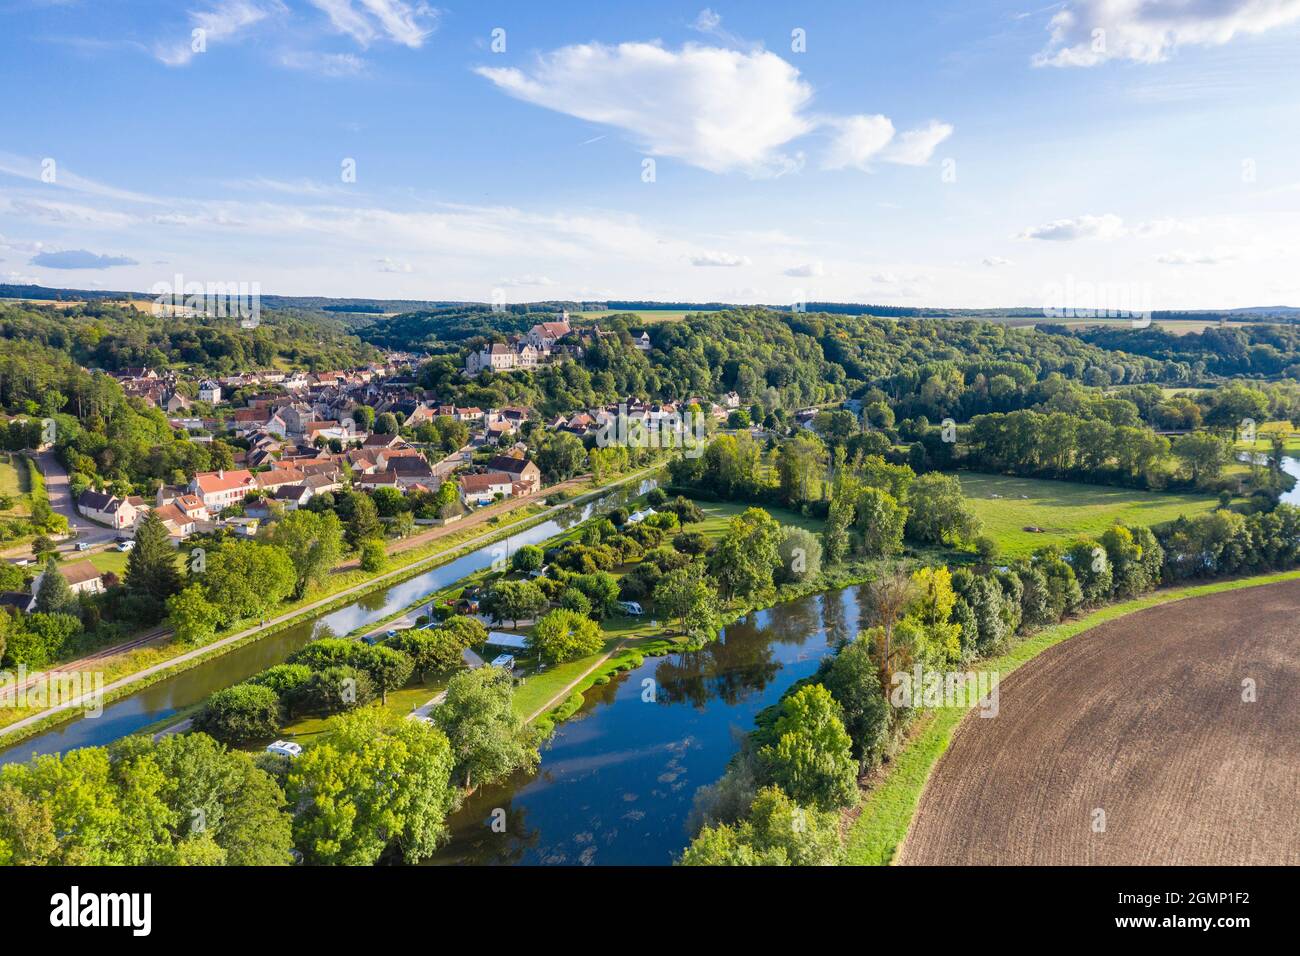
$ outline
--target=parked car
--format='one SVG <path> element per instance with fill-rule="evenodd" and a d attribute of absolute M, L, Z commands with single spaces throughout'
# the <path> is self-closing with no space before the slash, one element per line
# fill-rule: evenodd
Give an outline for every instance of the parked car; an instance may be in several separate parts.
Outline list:
<path fill-rule="evenodd" d="M 300 744 L 294 742 L 278 740 L 267 746 L 266 752 L 289 758 L 291 759 L 301 755 L 303 749 Z"/>
<path fill-rule="evenodd" d="M 513 655 L 507 654 L 501 654 L 495 658 L 490 662 L 490 666 L 497 667 L 510 671 L 514 670 L 515 664 L 515 659 Z"/>
<path fill-rule="evenodd" d="M 93 546 L 88 542 L 86 542 L 77 542 L 75 545 L 75 549 L 80 552 L 88 551 Z"/>
<path fill-rule="evenodd" d="M 639 602 L 633 601 L 619 601 L 618 605 L 623 612 L 631 616 L 641 616 L 644 612 Z"/>
<path fill-rule="evenodd" d="M 122 541 L 117 544 L 116 549 L 120 552 L 129 552 L 134 549 L 135 543 L 132 539 L 126 541 Z"/>

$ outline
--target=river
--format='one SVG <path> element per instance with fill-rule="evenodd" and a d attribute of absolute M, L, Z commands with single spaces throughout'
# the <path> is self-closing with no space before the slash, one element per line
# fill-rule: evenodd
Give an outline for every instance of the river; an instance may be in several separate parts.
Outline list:
<path fill-rule="evenodd" d="M 540 770 L 476 792 L 451 819 L 452 841 L 429 862 L 436 864 L 669 865 L 687 844 L 687 824 L 696 790 L 719 779 L 760 710 L 776 702 L 792 683 L 815 672 L 820 660 L 842 640 L 857 634 L 861 601 L 859 587 L 810 596 L 755 613 L 725 629 L 717 641 L 696 652 L 646 659 L 643 665 L 587 692 L 582 710 L 559 726 L 543 752 Z"/>
<path fill-rule="evenodd" d="M 556 516 L 386 589 L 373 592 L 337 610 L 307 620 L 213 658 L 106 706 L 101 716 L 78 718 L 0 750 L 0 764 L 27 760 L 34 754 L 58 753 L 81 747 L 103 745 L 168 717 L 226 687 L 242 681 L 279 662 L 314 638 L 328 634 L 343 635 L 380 621 L 417 601 L 491 565 L 494 557 L 524 545 L 541 543 L 593 515 L 609 511 L 654 487 L 654 480 L 643 480 L 634 492 L 630 486 L 618 488 L 581 506 L 559 511 Z"/>

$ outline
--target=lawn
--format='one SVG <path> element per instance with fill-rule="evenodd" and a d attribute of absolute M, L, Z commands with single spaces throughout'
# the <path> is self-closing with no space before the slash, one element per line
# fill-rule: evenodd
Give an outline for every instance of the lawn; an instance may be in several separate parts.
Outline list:
<path fill-rule="evenodd" d="M 1027 554 L 1047 543 L 1068 543 L 1080 535 L 1098 536 L 1117 522 L 1153 526 L 1175 520 L 1181 515 L 1191 516 L 1214 510 L 1218 498 L 1211 496 L 1155 492 L 1061 481 L 1029 479 L 962 472 L 958 477 L 973 509 L 983 522 L 987 533 L 996 540 L 1003 554 L 1012 557 Z M 1023 531 L 1026 526 L 1040 527 L 1044 532 Z"/>
<path fill-rule="evenodd" d="M 13 499 L 13 508 L 4 513 L 12 515 L 23 515 L 28 513 L 28 501 L 26 497 L 30 491 L 30 477 L 26 461 L 16 454 L 0 454 L 0 496 L 6 496 Z"/>
<path fill-rule="evenodd" d="M 711 310 L 608 310 L 574 313 L 575 317 L 599 320 L 613 316 L 631 314 L 636 316 L 647 324 L 670 322 L 676 322 L 690 316 L 702 314 L 711 314 Z"/>

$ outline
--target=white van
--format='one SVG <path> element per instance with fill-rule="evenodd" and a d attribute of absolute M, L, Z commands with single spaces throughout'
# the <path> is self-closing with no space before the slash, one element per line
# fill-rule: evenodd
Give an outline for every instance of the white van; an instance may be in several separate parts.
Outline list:
<path fill-rule="evenodd" d="M 298 743 L 280 740 L 278 740 L 267 746 L 266 752 L 292 759 L 300 756 L 303 750 L 302 746 Z"/>
<path fill-rule="evenodd" d="M 507 654 L 501 654 L 495 658 L 490 662 L 490 666 L 494 667 L 498 667 L 508 671 L 513 671 L 515 664 L 515 659 L 513 655 Z"/>
<path fill-rule="evenodd" d="M 627 614 L 631 616 L 640 616 L 644 613 L 640 603 L 633 601 L 619 601 L 618 606 Z"/>

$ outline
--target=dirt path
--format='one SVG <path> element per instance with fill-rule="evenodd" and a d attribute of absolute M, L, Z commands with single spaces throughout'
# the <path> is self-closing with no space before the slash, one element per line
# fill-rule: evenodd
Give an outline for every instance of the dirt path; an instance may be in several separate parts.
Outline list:
<path fill-rule="evenodd" d="M 572 681 L 554 695 L 549 701 L 525 718 L 524 724 L 532 723 L 536 718 L 555 707 L 569 695 L 573 690 L 579 684 L 594 671 L 601 666 L 612 656 L 620 651 L 624 646 L 624 642 L 620 641 L 617 645 L 604 654 Z"/>
<path fill-rule="evenodd" d="M 1300 581 L 1288 581 L 1243 591 L 1229 591 L 1148 609 L 1099 626 L 1049 650 L 1010 675 L 1000 688 L 1000 713 L 994 718 L 965 717 L 930 779 L 897 860 L 904 864 L 1099 864 L 1176 865 L 1300 864 L 1300 628 Z M 1258 700 L 1243 702 L 1243 681 L 1253 681 Z"/>

